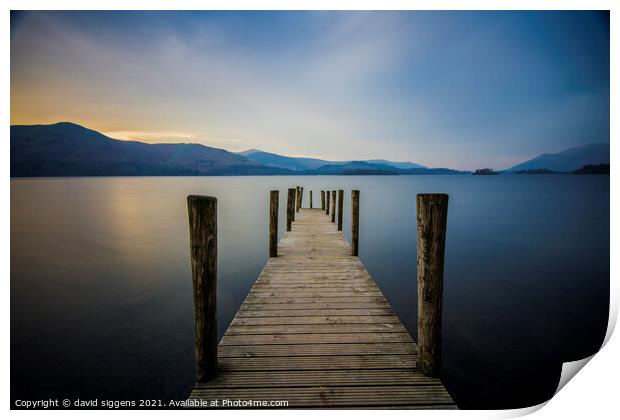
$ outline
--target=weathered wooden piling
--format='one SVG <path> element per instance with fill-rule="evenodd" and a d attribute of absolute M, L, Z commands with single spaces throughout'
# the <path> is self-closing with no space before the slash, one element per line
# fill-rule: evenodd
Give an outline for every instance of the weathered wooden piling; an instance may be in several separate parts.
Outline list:
<path fill-rule="evenodd" d="M 292 188 L 291 190 L 293 190 L 293 199 L 291 204 L 292 210 L 291 219 L 293 223 L 295 221 L 296 207 L 296 202 L 297 192 L 296 188 Z"/>
<path fill-rule="evenodd" d="M 332 201 L 331 218 L 331 222 L 334 223 L 335 223 L 336 205 L 336 190 L 331 191 Z"/>
<path fill-rule="evenodd" d="M 269 257 L 277 257 L 277 242 L 278 220 L 278 211 L 279 191 L 275 190 L 270 192 L 269 223 Z"/>
<path fill-rule="evenodd" d="M 287 231 L 291 231 L 292 226 L 292 222 L 294 221 L 295 210 L 294 206 L 294 202 L 296 195 L 295 189 L 291 188 L 288 189 L 287 204 L 287 220 L 286 229 Z"/>
<path fill-rule="evenodd" d="M 309 197 L 310 202 L 309 206 L 311 210 L 313 207 L 313 192 L 314 191 L 310 190 Z"/>
<path fill-rule="evenodd" d="M 351 254 L 354 256 L 358 256 L 359 250 L 359 190 L 351 190 L 351 212 L 352 216 L 351 221 Z"/>
<path fill-rule="evenodd" d="M 216 302 L 217 276 L 217 199 L 213 197 L 191 195 L 187 197 L 188 206 L 193 293 L 195 321 L 195 343 L 196 377 L 197 382 L 206 382 L 216 377 L 217 359 L 217 324 L 216 317 L 217 313 Z"/>
<path fill-rule="evenodd" d="M 299 210 L 301 206 L 301 188 L 302 187 L 298 186 L 296 188 L 296 199 L 295 203 L 296 207 L 296 212 L 299 212 Z"/>
<path fill-rule="evenodd" d="M 343 219 L 343 209 L 344 195 L 344 191 L 342 190 L 338 190 L 338 225 L 337 229 L 338 231 L 342 231 Z"/>
<path fill-rule="evenodd" d="M 324 210 L 325 210 L 325 191 L 323 190 L 321 190 L 321 209 Z"/>
<path fill-rule="evenodd" d="M 300 187 L 300 202 L 299 204 L 300 210 L 303 206 L 303 196 L 304 188 L 302 187 Z"/>
<path fill-rule="evenodd" d="M 330 205 L 330 191 L 326 191 L 326 205 L 325 212 L 326 210 L 326 215 L 329 215 L 330 209 L 329 211 Z"/>
<path fill-rule="evenodd" d="M 418 194 L 416 198 L 417 218 L 417 259 L 418 293 L 418 327 L 419 357 L 418 366 L 421 372 L 428 376 L 439 377 L 441 372 L 441 332 L 444 256 L 448 206 L 448 194 Z"/>

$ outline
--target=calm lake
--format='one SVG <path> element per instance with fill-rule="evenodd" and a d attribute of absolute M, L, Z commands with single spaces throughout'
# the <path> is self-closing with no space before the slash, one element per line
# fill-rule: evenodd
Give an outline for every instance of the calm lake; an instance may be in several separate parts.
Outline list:
<path fill-rule="evenodd" d="M 67 398 L 132 399 L 185 399 L 194 384 L 193 314 L 186 196 L 193 193 L 218 197 L 218 312 L 220 337 L 225 331 L 267 259 L 268 191 L 280 189 L 280 231 L 285 224 L 286 188 L 304 185 L 304 207 L 308 206 L 308 190 L 314 190 L 314 205 L 320 206 L 320 189 L 345 189 L 344 234 L 350 239 L 350 189 L 360 189 L 360 258 L 414 339 L 417 334 L 417 320 L 415 195 L 420 192 L 447 192 L 450 196 L 445 264 L 443 346 L 444 384 L 461 408 L 514 408 L 537 404 L 551 397 L 558 383 L 562 362 L 583 358 L 598 350 L 606 332 L 609 302 L 609 177 L 564 175 L 490 176 L 128 177 L 84 178 L 11 179 L 11 399 Z"/>

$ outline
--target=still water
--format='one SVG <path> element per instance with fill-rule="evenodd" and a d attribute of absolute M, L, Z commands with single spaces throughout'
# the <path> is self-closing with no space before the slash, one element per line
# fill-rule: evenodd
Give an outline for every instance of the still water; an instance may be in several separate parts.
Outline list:
<path fill-rule="evenodd" d="M 584 358 L 599 349 L 606 331 L 609 299 L 609 177 L 605 176 L 475 176 L 141 177 L 11 179 L 11 401 L 18 398 L 185 399 L 194 383 L 193 317 L 186 196 L 193 193 L 218 197 L 218 311 L 220 336 L 224 332 L 267 259 L 268 190 L 280 189 L 280 226 L 284 226 L 286 187 L 305 186 L 304 206 L 308 206 L 308 190 L 314 190 L 315 206 L 320 205 L 320 189 L 345 189 L 345 236 L 349 239 L 350 189 L 360 189 L 360 258 L 409 331 L 416 337 L 417 298 L 416 283 L 415 193 L 444 191 L 450 195 L 445 267 L 443 344 L 444 384 L 461 408 L 513 408 L 536 404 L 549 398 L 557 387 L 562 361 Z"/>

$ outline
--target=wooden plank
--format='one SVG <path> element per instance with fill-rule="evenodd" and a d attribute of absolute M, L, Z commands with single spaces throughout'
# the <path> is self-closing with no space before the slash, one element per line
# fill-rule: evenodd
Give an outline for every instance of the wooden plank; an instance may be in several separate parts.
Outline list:
<path fill-rule="evenodd" d="M 366 287 L 373 288 L 373 290 L 379 290 L 373 283 L 368 280 L 360 280 L 347 278 L 327 280 L 328 279 L 305 279 L 296 277 L 298 278 L 289 280 L 280 278 L 269 280 L 263 280 L 256 282 L 253 289 L 260 288 L 270 288 L 274 289 L 283 288 L 329 288 Z"/>
<path fill-rule="evenodd" d="M 277 297 L 255 296 L 248 296 L 245 302 L 248 303 L 278 303 L 282 304 L 303 303 L 315 303 L 319 304 L 324 303 L 377 303 L 381 304 L 386 303 L 384 298 L 381 296 L 340 296 L 318 297 Z"/>
<path fill-rule="evenodd" d="M 238 312 L 235 319 L 249 318 L 286 317 L 304 317 L 327 316 L 341 317 L 348 316 L 352 317 L 377 316 L 393 316 L 394 314 L 390 308 L 360 309 L 304 309 L 290 308 L 281 310 L 277 309 L 268 309 L 272 306 L 264 305 L 260 308 L 252 309 L 243 309 Z M 247 304 L 244 308 L 248 308 Z"/>
<path fill-rule="evenodd" d="M 284 325 L 231 325 L 224 335 L 270 334 L 301 334 L 305 335 L 324 334 L 364 333 L 373 332 L 399 332 L 406 333 L 407 331 L 401 323 L 396 324 L 392 323 L 372 324 L 357 323 L 353 324 L 310 324 L 300 325 L 296 324 Z"/>
<path fill-rule="evenodd" d="M 377 291 L 346 291 L 342 292 L 338 291 L 299 291 L 287 293 L 283 292 L 261 292 L 253 291 L 248 294 L 248 299 L 280 298 L 334 298 L 371 297 L 376 297 L 381 298 L 382 294 Z"/>
<path fill-rule="evenodd" d="M 392 342 L 388 343 L 371 343 L 319 344 L 267 345 L 219 345 L 219 358 L 232 357 L 268 357 L 291 356 L 318 356 L 351 355 L 404 354 L 414 355 L 418 353 L 417 344 L 410 342 Z"/>
<path fill-rule="evenodd" d="M 345 343 L 393 343 L 414 342 L 408 333 L 335 333 L 333 334 L 269 334 L 247 335 L 224 335 L 219 344 L 226 345 L 257 345 L 261 344 L 265 345 L 272 344 L 306 344 L 311 343 L 322 344 Z"/>
<path fill-rule="evenodd" d="M 291 304 L 265 303 L 246 303 L 241 306 L 241 311 L 298 311 L 294 315 L 301 315 L 303 311 L 325 311 L 323 312 L 307 312 L 306 315 L 356 315 L 359 313 L 353 312 L 348 312 L 355 310 L 368 311 L 359 314 L 362 315 L 388 315 L 393 313 L 387 302 L 379 303 L 295 303 Z"/>
<path fill-rule="evenodd" d="M 334 268 L 330 270 L 320 271 L 311 269 L 305 270 L 287 271 L 281 270 L 283 271 L 270 270 L 266 272 L 259 278 L 256 280 L 287 280 L 287 281 L 299 279 L 310 280 L 314 279 L 335 280 L 352 280 L 352 279 L 372 281 L 368 274 L 358 270 L 347 270 Z"/>
<path fill-rule="evenodd" d="M 410 406 L 421 405 L 454 405 L 449 395 L 441 385 L 404 385 L 396 387 L 390 386 L 320 387 L 266 388 L 237 389 L 233 388 L 195 388 L 189 399 L 196 398 L 206 400 L 224 400 L 287 401 L 289 407 L 321 407 L 344 406 L 391 406 L 406 405 Z"/>
<path fill-rule="evenodd" d="M 357 386 L 361 384 L 368 385 L 440 385 L 441 383 L 439 379 L 429 377 L 413 370 L 384 370 L 378 369 L 376 370 L 338 370 L 316 371 L 283 371 L 261 372 L 246 372 L 236 371 L 228 372 L 224 375 L 220 375 L 212 381 L 204 384 L 198 384 L 196 388 L 225 388 L 229 387 L 242 388 L 309 386 Z"/>
<path fill-rule="evenodd" d="M 318 291 L 324 290 L 327 291 L 334 291 L 340 289 L 343 291 L 353 291 L 357 290 L 362 291 L 376 291 L 380 290 L 375 285 L 368 281 L 353 281 L 349 280 L 335 281 L 326 280 L 314 281 L 306 281 L 300 280 L 295 282 L 291 281 L 273 280 L 275 281 L 263 281 L 255 283 L 251 290 L 254 291 L 271 291 L 276 292 L 287 291 Z"/>
<path fill-rule="evenodd" d="M 331 370 L 354 369 L 414 369 L 417 364 L 417 355 L 382 355 L 332 355 L 328 357 L 322 356 L 297 356 L 263 357 L 219 358 L 218 365 L 218 371 L 272 371 L 291 370 L 295 371 L 308 370 Z"/>
<path fill-rule="evenodd" d="M 311 276 L 297 275 L 289 277 L 283 276 L 266 277 L 259 280 L 258 279 L 254 286 L 269 286 L 292 287 L 298 287 L 316 285 L 333 285 L 340 287 L 351 285 L 353 286 L 358 285 L 371 286 L 379 289 L 371 279 L 359 276 L 348 275 L 335 275 L 331 278 L 327 278 L 323 276 Z"/>
<path fill-rule="evenodd" d="M 353 316 L 304 316 L 256 317 L 243 317 L 238 314 L 230 325 L 239 326 L 277 325 L 292 325 L 297 324 L 302 325 L 321 324 L 399 324 L 399 319 L 395 316 L 361 316 L 357 315 Z"/>
<path fill-rule="evenodd" d="M 317 258 L 316 262 L 312 261 L 288 261 L 287 264 L 294 264 L 294 267 L 287 268 L 287 265 L 283 265 L 279 266 L 273 265 L 265 268 L 269 271 L 264 274 L 266 275 L 273 275 L 284 274 L 288 275 L 295 274 L 318 275 L 343 274 L 368 275 L 363 266 L 355 266 L 347 262 L 336 265 L 331 265 L 325 262 L 325 258 Z"/>
<path fill-rule="evenodd" d="M 349 278 L 335 279 L 310 279 L 297 276 L 293 279 L 285 279 L 281 278 L 265 279 L 256 282 L 252 289 L 260 288 L 263 289 L 275 289 L 274 291 L 282 292 L 284 288 L 296 289 L 325 288 L 355 288 L 359 287 L 366 288 L 371 288 L 376 291 L 380 289 L 376 285 L 367 279 L 353 279 Z"/>

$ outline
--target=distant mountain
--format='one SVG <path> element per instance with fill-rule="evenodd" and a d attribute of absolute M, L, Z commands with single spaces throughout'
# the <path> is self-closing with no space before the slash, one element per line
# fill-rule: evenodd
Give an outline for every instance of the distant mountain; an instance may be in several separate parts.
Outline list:
<path fill-rule="evenodd" d="M 252 154 L 255 153 L 261 153 L 261 151 L 256 149 L 249 149 L 241 152 L 237 152 L 237 154 L 247 157 L 247 156 Z"/>
<path fill-rule="evenodd" d="M 267 152 L 254 149 L 250 149 L 239 153 L 241 155 L 255 162 L 263 165 L 277 167 L 297 171 L 306 171 L 316 169 L 326 165 L 344 165 L 353 161 L 329 161 L 320 159 L 296 157 L 291 157 Z M 395 162 L 379 159 L 363 160 L 369 164 L 388 165 L 393 168 L 400 169 L 405 169 L 426 168 L 416 163 L 408 162 Z M 354 161 L 358 163 L 363 161 Z"/>
<path fill-rule="evenodd" d="M 416 163 L 408 162 L 394 162 L 386 160 L 378 159 L 373 159 L 371 160 L 365 160 L 365 162 L 376 164 L 383 164 L 391 166 L 400 169 L 414 169 L 427 168 L 424 166 Z"/>
<path fill-rule="evenodd" d="M 539 170 L 544 169 L 556 172 L 572 172 L 577 170 L 588 164 L 608 164 L 610 157 L 609 143 L 594 143 L 578 147 L 571 148 L 558 153 L 549 153 L 540 155 L 532 159 L 512 167 L 506 172 L 517 172 L 527 170 Z"/>
<path fill-rule="evenodd" d="M 353 161 L 343 164 L 332 164 L 323 166 L 312 171 L 313 174 L 326 175 L 464 175 L 472 173 L 468 171 L 461 171 L 445 168 L 420 168 L 402 169 L 394 167 L 390 165 L 368 163 L 368 161 Z"/>
<path fill-rule="evenodd" d="M 239 153 L 239 154 L 256 163 L 267 166 L 286 169 L 294 171 L 305 171 L 315 169 L 331 162 L 319 159 L 296 157 L 290 157 L 262 151 L 254 149 L 250 149 Z"/>
<path fill-rule="evenodd" d="M 134 141 L 123 141 L 110 138 L 98 132 L 70 122 L 63 122 L 49 125 L 11 125 L 11 177 L 61 176 L 114 176 L 239 175 L 273 175 L 278 174 L 329 175 L 393 175 L 460 174 L 469 173 L 442 168 L 427 168 L 411 162 L 392 162 L 385 160 L 351 161 L 330 161 L 308 158 L 289 157 L 252 149 L 239 153 L 232 153 L 225 150 L 197 144 L 150 144 Z"/>
<path fill-rule="evenodd" d="M 289 173 L 286 170 L 262 166 L 243 157 L 225 150 L 197 144 L 149 144 L 133 141 L 123 141 L 112 139 L 96 131 L 68 122 L 49 125 L 11 125 L 11 176 L 64 176 L 153 175 L 223 175 L 244 174 L 251 175 Z"/>
<path fill-rule="evenodd" d="M 342 164 L 330 164 L 319 167 L 313 171 L 315 174 L 324 175 L 397 175 L 400 173 L 397 168 L 383 164 L 375 164 L 364 161 L 353 161 Z"/>

